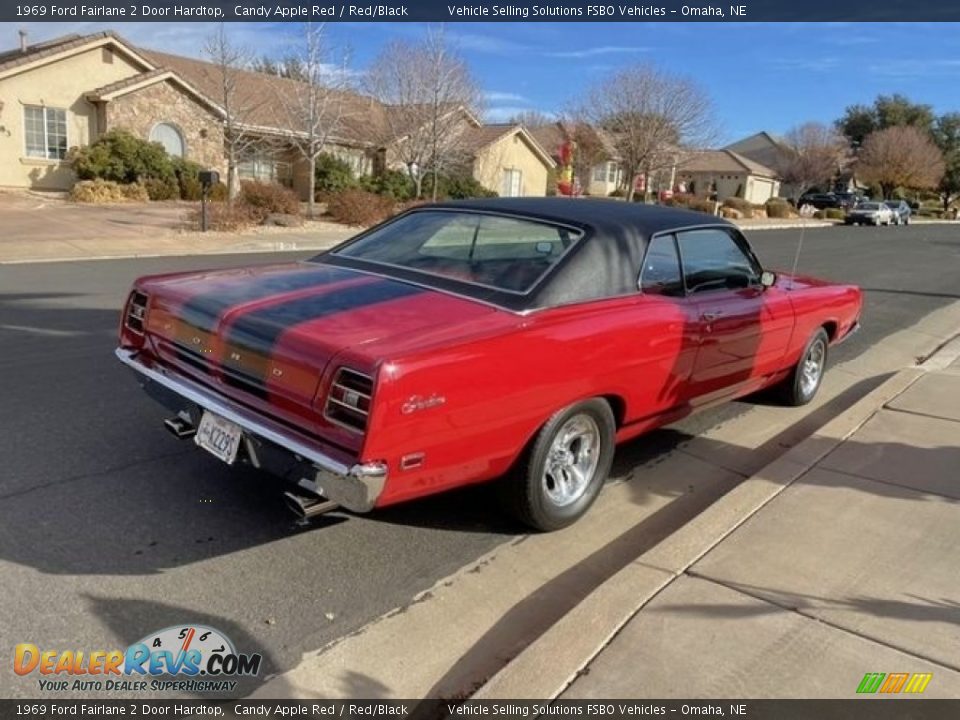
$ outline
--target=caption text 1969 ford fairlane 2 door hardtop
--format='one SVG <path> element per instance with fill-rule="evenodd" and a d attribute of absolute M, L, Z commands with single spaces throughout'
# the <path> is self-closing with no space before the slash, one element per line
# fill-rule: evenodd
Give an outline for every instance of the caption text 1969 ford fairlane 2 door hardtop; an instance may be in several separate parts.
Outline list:
<path fill-rule="evenodd" d="M 829 347 L 857 328 L 862 302 L 859 288 L 765 271 L 736 226 L 705 214 L 612 201 L 547 198 L 451 202 L 412 209 L 306 262 L 232 270 L 170 274 L 138 279 L 124 308 L 117 357 L 134 370 L 146 390 L 173 412 L 166 427 L 228 463 L 245 462 L 288 479 L 295 503 L 306 516 L 338 507 L 360 512 L 495 478 L 511 508 L 531 526 L 547 531 L 571 524 L 591 506 L 609 473 L 615 445 L 709 405 L 775 385 L 786 405 L 810 402 L 820 385 Z"/>

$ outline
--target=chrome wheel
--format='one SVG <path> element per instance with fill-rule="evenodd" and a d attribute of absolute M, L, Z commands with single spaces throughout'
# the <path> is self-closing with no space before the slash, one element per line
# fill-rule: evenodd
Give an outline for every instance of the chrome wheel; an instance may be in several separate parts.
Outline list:
<path fill-rule="evenodd" d="M 809 397 L 813 395 L 817 389 L 821 379 L 824 367 L 826 354 L 826 347 L 822 339 L 817 338 L 810 347 L 801 363 L 799 383 L 800 389 L 804 396 Z"/>
<path fill-rule="evenodd" d="M 579 413 L 568 419 L 557 431 L 547 453 L 542 480 L 542 486 L 545 494 L 551 503 L 559 508 L 573 504 L 583 495 L 596 471 L 600 456 L 600 431 L 597 423 L 592 416 L 585 413 Z"/>

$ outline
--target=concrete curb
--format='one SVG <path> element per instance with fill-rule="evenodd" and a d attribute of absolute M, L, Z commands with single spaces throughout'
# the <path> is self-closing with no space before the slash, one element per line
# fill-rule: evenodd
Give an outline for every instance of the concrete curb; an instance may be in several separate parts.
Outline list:
<path fill-rule="evenodd" d="M 645 604 L 854 433 L 883 406 L 902 393 L 929 370 L 924 367 L 910 367 L 899 372 L 788 452 L 736 487 L 698 516 L 598 587 L 578 605 L 496 674 L 473 695 L 473 699 L 551 699 L 557 697 Z M 960 356 L 960 341 L 947 342 L 942 349 Z"/>

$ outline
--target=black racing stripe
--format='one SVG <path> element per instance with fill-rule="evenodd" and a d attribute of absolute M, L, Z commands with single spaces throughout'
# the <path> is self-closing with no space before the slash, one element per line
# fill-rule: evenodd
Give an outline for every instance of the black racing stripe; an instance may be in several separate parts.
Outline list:
<path fill-rule="evenodd" d="M 226 335 L 226 351 L 222 361 L 225 371 L 224 382 L 262 396 L 266 378 L 264 369 L 235 361 L 230 355 L 232 349 L 254 353 L 263 358 L 270 358 L 280 335 L 295 326 L 339 313 L 356 310 L 364 307 L 420 294 L 428 291 L 416 286 L 389 280 L 378 280 L 373 282 L 323 294 L 297 298 L 265 307 L 240 316 L 231 324 Z"/>
<path fill-rule="evenodd" d="M 234 285 L 205 292 L 190 298 L 181 306 L 180 317 L 187 323 L 205 332 L 213 332 L 221 315 L 234 306 L 239 304 L 263 299 L 274 295 L 342 281 L 359 276 L 356 272 L 330 266 L 319 266 L 308 269 L 297 269 L 282 273 L 236 279 Z"/>

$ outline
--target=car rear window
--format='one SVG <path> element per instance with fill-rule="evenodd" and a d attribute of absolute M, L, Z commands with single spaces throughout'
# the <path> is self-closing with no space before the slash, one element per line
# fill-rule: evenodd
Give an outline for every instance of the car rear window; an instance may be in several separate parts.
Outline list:
<path fill-rule="evenodd" d="M 543 222 L 491 214 L 463 211 L 423 210 L 402 216 L 333 252 L 339 256 L 418 271 L 423 274 L 452 279 L 514 293 L 527 293 L 581 237 L 579 231 Z"/>

